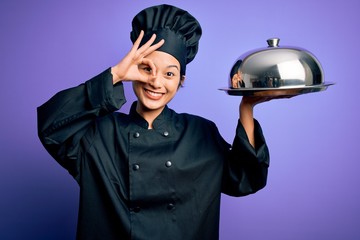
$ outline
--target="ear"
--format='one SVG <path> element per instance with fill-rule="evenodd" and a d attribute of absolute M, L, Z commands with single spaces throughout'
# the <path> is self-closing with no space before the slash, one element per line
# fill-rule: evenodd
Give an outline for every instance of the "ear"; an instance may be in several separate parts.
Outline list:
<path fill-rule="evenodd" d="M 180 80 L 178 88 L 183 87 L 185 80 L 186 76 L 184 75 L 183 74 L 180 78 Z"/>

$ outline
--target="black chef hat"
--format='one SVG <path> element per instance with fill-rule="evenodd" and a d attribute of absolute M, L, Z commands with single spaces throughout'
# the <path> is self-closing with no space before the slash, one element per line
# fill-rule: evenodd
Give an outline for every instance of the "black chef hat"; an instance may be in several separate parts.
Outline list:
<path fill-rule="evenodd" d="M 154 45 L 162 39 L 165 39 L 165 43 L 157 50 L 168 53 L 175 57 L 179 61 L 181 69 L 180 71 L 183 76 L 185 74 L 186 64 L 190 63 L 194 58 L 198 50 L 198 43 L 202 33 L 201 27 L 198 21 L 186 11 L 170 5 L 164 4 L 147 8 L 138 13 L 134 18 L 132 22 L 132 31 L 130 35 L 132 42 L 134 43 L 143 29 L 144 35 L 140 45 L 141 46 L 146 43 L 151 37 L 154 32 L 157 36 Z"/>

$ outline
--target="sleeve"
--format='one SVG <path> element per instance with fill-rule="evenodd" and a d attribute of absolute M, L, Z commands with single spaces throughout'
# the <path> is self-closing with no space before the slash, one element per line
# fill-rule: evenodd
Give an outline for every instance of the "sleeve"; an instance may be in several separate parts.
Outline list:
<path fill-rule="evenodd" d="M 78 174 L 78 165 L 77 156 L 81 139 L 87 130 L 95 121 L 99 117 L 113 112 L 117 110 L 126 102 L 122 82 L 114 86 L 112 80 L 112 76 L 109 68 L 95 77 L 76 87 L 64 90 L 56 94 L 44 104 L 37 108 L 38 134 L 40 140 L 44 147 L 57 162 L 65 168 L 76 178 Z"/>
<path fill-rule="evenodd" d="M 260 124 L 255 120 L 255 138 L 256 148 L 253 148 L 249 142 L 244 128 L 239 119 L 235 137 L 231 149 L 228 153 L 227 159 L 224 165 L 223 181 L 222 192 L 231 196 L 243 196 L 254 193 L 265 187 L 267 179 L 270 158 L 268 148 L 264 138 Z"/>

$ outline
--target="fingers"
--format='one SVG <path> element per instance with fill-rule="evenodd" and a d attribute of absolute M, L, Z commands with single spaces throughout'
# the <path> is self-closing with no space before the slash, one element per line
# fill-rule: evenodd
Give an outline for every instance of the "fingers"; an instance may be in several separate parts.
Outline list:
<path fill-rule="evenodd" d="M 146 56 L 144 53 L 151 45 L 155 40 L 156 39 L 156 35 L 154 33 L 151 37 L 144 45 L 139 48 L 139 47 L 144 36 L 144 32 L 145 31 L 141 30 L 139 35 L 135 42 L 134 43 L 132 48 L 131 51 L 132 52 L 135 54 L 136 52 L 137 57 L 142 56 Z"/>
<path fill-rule="evenodd" d="M 142 60 L 142 64 L 144 64 L 150 67 L 152 76 L 156 76 L 156 72 L 157 70 L 155 64 L 153 63 L 154 62 L 146 58 L 143 58 Z"/>
<path fill-rule="evenodd" d="M 133 47 L 132 47 L 130 52 L 135 53 L 139 47 L 139 46 L 144 35 L 144 31 L 142 30 L 141 30 L 139 35 L 135 42 L 134 41 Z"/>
<path fill-rule="evenodd" d="M 164 44 L 165 40 L 163 39 L 161 40 L 157 43 L 149 47 L 144 51 L 143 55 L 146 56 L 150 54 L 152 52 L 156 50 L 162 46 Z M 154 41 L 156 37 L 156 36 L 154 33 L 153 37 L 154 35 Z M 149 42 L 151 40 L 150 38 Z M 154 42 L 153 40 L 152 43 Z"/>
<path fill-rule="evenodd" d="M 143 53 L 143 63 L 146 63 L 152 70 L 152 75 L 155 76 L 156 74 L 156 67 L 153 62 L 147 59 L 146 56 L 148 55 L 159 48 L 164 44 L 165 40 L 163 39 L 157 43 L 147 48 Z M 154 36 L 153 34 L 154 40 L 150 39 L 151 41 L 151 43 L 153 43 L 156 37 L 155 33 Z"/>
<path fill-rule="evenodd" d="M 276 99 L 288 99 L 293 97 L 297 95 L 272 95 L 270 96 L 245 96 L 242 98 L 242 102 L 246 103 L 244 104 L 249 104 L 253 106 L 253 107 L 258 104 L 270 101 Z"/>
<path fill-rule="evenodd" d="M 139 35 L 135 42 L 134 41 L 134 46 L 138 46 L 137 47 L 139 46 L 144 35 L 144 31 L 142 30 L 141 30 Z"/>
<path fill-rule="evenodd" d="M 155 40 L 156 39 L 156 35 L 154 34 L 152 34 L 151 38 L 142 46 L 137 50 L 142 51 L 145 49 L 149 48 Z"/>
<path fill-rule="evenodd" d="M 146 57 L 159 48 L 164 44 L 165 40 L 161 39 L 158 43 L 154 44 L 156 37 L 154 33 L 148 41 L 146 41 L 141 47 L 140 45 L 143 40 L 145 34 L 143 30 L 141 30 L 139 36 L 135 41 L 131 49 L 125 57 L 119 64 L 121 65 L 121 69 L 123 77 L 128 80 L 143 80 L 142 76 L 144 75 L 139 70 L 139 65 L 142 64 L 149 66 L 151 69 L 151 75 L 156 77 L 156 66 L 151 60 Z"/>
<path fill-rule="evenodd" d="M 133 48 L 136 52 L 136 58 L 141 58 L 145 57 L 151 53 L 152 52 L 159 48 L 164 44 L 165 40 L 163 39 L 157 43 L 153 45 L 152 45 L 156 39 L 156 34 L 153 34 L 149 40 L 143 45 L 139 48 L 141 42 L 144 35 L 144 31 L 142 29 L 141 31 L 138 38 L 137 39 L 134 43 Z"/>
<path fill-rule="evenodd" d="M 152 45 L 156 39 L 156 34 L 153 34 L 149 40 L 143 45 L 139 48 L 138 49 L 139 46 L 144 35 L 145 34 L 142 30 L 138 38 L 134 44 L 134 48 L 138 48 L 135 54 L 135 59 L 137 59 L 139 64 L 145 64 L 149 66 L 152 70 L 152 75 L 155 76 L 156 74 L 156 67 L 152 61 L 146 58 L 146 56 L 147 56 L 159 48 L 164 44 L 165 40 L 164 39 L 160 40 L 157 44 Z"/>
<path fill-rule="evenodd" d="M 271 100 L 271 97 L 263 96 L 245 96 L 242 98 L 242 102 L 246 104 L 249 104 L 254 107 L 256 105 L 260 103 L 266 102 Z"/>

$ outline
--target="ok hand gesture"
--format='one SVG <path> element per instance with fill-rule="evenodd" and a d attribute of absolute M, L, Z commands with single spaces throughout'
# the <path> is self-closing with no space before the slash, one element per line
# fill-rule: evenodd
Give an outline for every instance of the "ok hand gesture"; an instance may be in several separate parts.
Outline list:
<path fill-rule="evenodd" d="M 156 68 L 152 61 L 146 58 L 146 56 L 161 47 L 164 43 L 163 39 L 156 44 L 152 45 L 156 38 L 156 36 L 154 33 L 152 36 L 144 45 L 139 48 L 139 46 L 144 35 L 144 31 L 141 31 L 138 38 L 134 43 L 132 48 L 122 60 L 116 65 L 111 68 L 111 72 L 113 76 L 113 83 L 115 84 L 120 81 L 138 81 L 147 82 L 149 77 L 139 72 L 139 66 L 140 64 L 144 65 L 148 65 L 151 71 L 154 76 L 156 75 Z"/>

